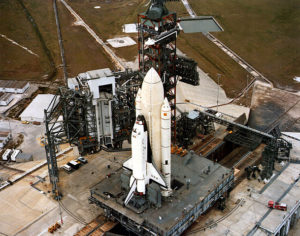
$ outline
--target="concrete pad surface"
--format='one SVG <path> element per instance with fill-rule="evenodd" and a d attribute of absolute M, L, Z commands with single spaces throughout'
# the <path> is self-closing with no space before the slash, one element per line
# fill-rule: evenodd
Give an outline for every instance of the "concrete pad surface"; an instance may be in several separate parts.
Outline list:
<path fill-rule="evenodd" d="M 25 226 L 40 216 L 44 213 L 53 209 L 56 205 L 43 194 L 32 188 L 29 183 L 25 180 L 21 180 L 12 186 L 8 187 L 0 192 L 0 225 L 1 231 L 9 235 L 13 235 Z"/>
<path fill-rule="evenodd" d="M 132 38 L 128 37 L 122 37 L 118 38 L 108 39 L 107 41 L 112 47 L 116 48 L 130 46 L 135 45 L 136 43 Z"/>
<path fill-rule="evenodd" d="M 47 165 L 40 169 L 25 177 L 13 185 L 8 187 L 0 192 L 0 232 L 9 235 L 31 236 L 32 235 L 52 235 L 48 233 L 48 227 L 61 220 L 59 203 L 52 199 L 51 195 L 47 193 L 50 186 L 47 174 Z M 96 184 L 108 174 L 116 171 L 129 156 L 131 152 L 115 153 L 102 152 L 85 157 L 89 162 L 82 166 L 77 170 L 69 174 L 64 171 L 60 170 L 60 180 L 59 185 L 63 195 L 61 211 L 62 215 L 63 223 L 62 227 L 53 234 L 55 235 L 73 235 L 87 223 L 91 221 L 102 213 L 102 209 L 89 203 L 88 198 L 90 195 L 90 187 Z M 37 184 L 36 187 L 46 192 L 46 195 L 31 187 L 30 183 L 37 180 L 36 175 L 46 178 L 46 182 Z M 58 159 L 59 166 L 64 163 L 75 157 L 73 152 L 69 152 Z M 30 169 L 37 161 L 30 163 L 24 163 L 18 164 L 23 170 Z"/>
<path fill-rule="evenodd" d="M 300 98 L 299 94 L 288 92 L 284 90 L 273 88 L 265 84 L 260 82 L 256 82 L 253 91 L 251 103 L 251 107 L 252 111 L 249 120 L 249 126 L 260 130 L 264 130 L 268 128 L 271 124 L 278 121 L 280 130 L 288 132 L 300 132 Z"/>
<path fill-rule="evenodd" d="M 199 74 L 200 81 L 200 85 L 196 86 L 191 85 L 183 82 L 178 82 L 176 89 L 176 98 L 177 106 L 181 111 L 186 112 L 195 109 L 201 109 L 201 106 L 206 107 L 212 107 L 214 109 L 234 117 L 237 118 L 245 112 L 247 119 L 249 115 L 250 109 L 246 107 L 233 104 L 228 104 L 232 100 L 227 97 L 225 91 L 217 84 L 204 72 L 200 68 L 196 68 Z M 189 104 L 179 104 L 182 103 L 186 103 L 186 99 L 193 103 L 197 105 Z M 218 104 L 219 106 L 218 108 L 214 107 Z M 222 105 L 226 104 L 228 105 Z"/>

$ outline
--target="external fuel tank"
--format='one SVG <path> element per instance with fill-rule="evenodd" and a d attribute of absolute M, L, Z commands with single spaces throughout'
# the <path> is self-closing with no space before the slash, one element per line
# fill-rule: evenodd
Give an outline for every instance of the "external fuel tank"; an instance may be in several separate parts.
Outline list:
<path fill-rule="evenodd" d="M 159 171 L 162 171 L 161 148 L 161 107 L 164 102 L 164 91 L 162 82 L 160 77 L 154 68 L 151 68 L 147 73 L 145 77 L 142 85 L 141 94 L 141 113 L 144 117 L 146 121 L 149 132 L 149 139 L 152 150 L 153 157 L 153 161 Z"/>

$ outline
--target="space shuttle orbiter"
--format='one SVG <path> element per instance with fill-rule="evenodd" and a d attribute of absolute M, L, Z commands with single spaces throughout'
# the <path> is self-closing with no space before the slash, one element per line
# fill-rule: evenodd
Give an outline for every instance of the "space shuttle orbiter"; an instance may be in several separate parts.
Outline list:
<path fill-rule="evenodd" d="M 132 174 L 130 180 L 130 190 L 124 202 L 126 206 L 130 200 L 135 192 L 143 196 L 146 192 L 146 187 L 149 183 L 150 180 L 154 181 L 161 185 L 161 186 L 166 187 L 166 184 L 162 176 L 159 172 L 155 166 L 151 161 L 151 157 L 148 156 L 152 154 L 151 153 L 150 146 L 148 140 L 148 133 L 146 123 L 143 115 L 139 115 L 136 120 L 135 124 L 133 128 L 131 140 L 132 142 L 132 158 L 131 158 L 123 164 L 123 167 L 132 170 Z"/>
<path fill-rule="evenodd" d="M 124 168 L 132 170 L 132 174 L 130 180 L 130 190 L 124 202 L 125 205 L 127 205 L 135 192 L 141 195 L 146 194 L 146 187 L 151 180 L 157 183 L 162 187 L 162 196 L 168 196 L 172 193 L 171 186 L 171 111 L 168 100 L 164 96 L 163 84 L 160 77 L 153 68 L 149 70 L 144 79 L 141 90 L 138 91 L 136 99 L 136 121 L 133 128 L 131 139 L 132 153 L 132 157 L 123 164 Z"/>

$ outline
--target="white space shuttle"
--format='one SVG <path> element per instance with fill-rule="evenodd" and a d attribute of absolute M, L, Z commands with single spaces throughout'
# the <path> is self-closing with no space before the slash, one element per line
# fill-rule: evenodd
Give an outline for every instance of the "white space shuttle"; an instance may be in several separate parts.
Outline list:
<path fill-rule="evenodd" d="M 159 184 L 162 189 L 162 195 L 167 197 L 172 193 L 171 186 L 171 111 L 168 100 L 164 96 L 163 84 L 160 77 L 152 67 L 145 76 L 141 89 L 138 91 L 136 99 L 136 121 L 134 125 L 131 138 L 132 146 L 132 157 L 123 164 L 124 168 L 132 170 L 132 174 L 130 180 L 130 190 L 124 202 L 125 205 L 127 205 L 135 192 L 140 195 L 144 195 L 146 192 L 146 187 L 151 180 Z"/>

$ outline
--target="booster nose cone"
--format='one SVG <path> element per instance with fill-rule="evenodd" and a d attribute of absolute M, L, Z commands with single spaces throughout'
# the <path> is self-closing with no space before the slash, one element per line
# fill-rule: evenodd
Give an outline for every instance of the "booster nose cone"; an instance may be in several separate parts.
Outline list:
<path fill-rule="evenodd" d="M 162 112 L 170 112 L 171 110 L 168 99 L 166 98 L 165 97 L 164 102 L 162 106 Z"/>

